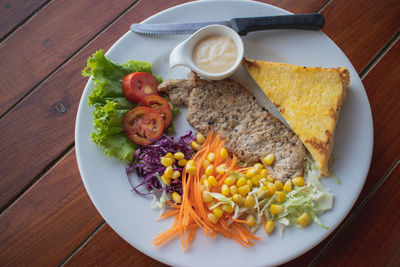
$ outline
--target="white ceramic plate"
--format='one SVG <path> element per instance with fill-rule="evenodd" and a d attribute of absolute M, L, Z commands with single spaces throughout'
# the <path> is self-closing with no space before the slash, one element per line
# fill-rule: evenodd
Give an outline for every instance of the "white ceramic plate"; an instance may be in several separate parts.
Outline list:
<path fill-rule="evenodd" d="M 321 32 L 298 30 L 275 30 L 254 33 L 244 36 L 245 56 L 254 59 L 291 63 L 296 65 L 331 67 L 345 66 L 350 70 L 351 81 L 347 98 L 338 125 L 335 146 L 335 161 L 332 168 L 341 181 L 340 185 L 336 184 L 333 178 L 324 178 L 322 182 L 335 196 L 334 209 L 320 216 L 321 221 L 331 229 L 326 230 L 314 224 L 303 230 L 293 227 L 285 231 L 283 238 L 277 233 L 256 243 L 253 248 L 245 249 L 233 241 L 220 236 L 215 239 L 208 239 L 200 230 L 189 251 L 183 254 L 178 238 L 160 248 L 152 246 L 152 241 L 156 234 L 169 228 L 171 224 L 169 220 L 154 222 L 160 212 L 150 208 L 150 199 L 132 193 L 131 188 L 125 173 L 125 165 L 104 155 L 101 149 L 89 140 L 92 129 L 92 108 L 88 107 L 87 98 L 93 87 L 93 83 L 89 80 L 81 98 L 76 123 L 76 151 L 78 164 L 84 184 L 91 199 L 108 224 L 123 238 L 133 246 L 151 257 L 170 265 L 195 266 L 265 266 L 281 264 L 298 256 L 315 246 L 340 224 L 355 202 L 363 186 L 369 167 L 372 151 L 373 133 L 371 111 L 365 91 L 356 71 L 341 50 L 326 36 Z M 182 66 L 170 71 L 168 65 L 168 56 L 173 47 L 188 36 L 171 36 L 167 37 L 143 36 L 128 32 L 106 53 L 110 58 L 122 63 L 132 59 L 153 62 L 153 72 L 165 79 L 186 77 L 188 70 Z M 164 11 L 153 16 L 145 21 L 154 23 L 228 19 L 236 17 L 290 14 L 286 11 L 263 3 L 244 1 L 201 1 L 178 6 Z M 261 104 L 266 98 L 247 74 L 242 69 L 233 77 L 255 94 Z M 174 122 L 180 135 L 190 128 L 185 119 L 185 109 Z M 265 238 L 264 232 L 260 230 L 257 234 Z"/>

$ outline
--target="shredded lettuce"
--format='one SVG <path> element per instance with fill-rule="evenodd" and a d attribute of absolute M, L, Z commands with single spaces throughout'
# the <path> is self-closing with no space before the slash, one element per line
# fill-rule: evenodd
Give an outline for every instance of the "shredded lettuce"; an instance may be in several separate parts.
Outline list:
<path fill-rule="evenodd" d="M 277 215 L 272 215 L 267 207 L 276 202 L 272 197 L 262 209 L 262 211 L 266 217 L 276 219 L 283 226 L 288 226 L 292 224 L 298 225 L 296 223 L 298 217 L 305 212 L 309 213 L 315 223 L 326 229 L 329 229 L 318 219 L 318 214 L 322 213 L 332 208 L 333 204 L 333 194 L 325 190 L 319 180 L 319 171 L 311 168 L 307 174 L 307 185 L 299 187 L 297 186 L 293 188 L 293 190 L 287 193 L 285 201 L 279 204 L 284 207 L 284 212 Z"/>
<path fill-rule="evenodd" d="M 94 107 L 93 117 L 94 131 L 91 135 L 92 141 L 101 147 L 106 155 L 115 157 L 123 161 L 128 163 L 132 161 L 135 151 L 139 146 L 130 140 L 125 133 L 123 127 L 123 118 L 125 114 L 135 106 L 124 97 L 121 86 L 122 79 L 128 74 L 132 72 L 147 72 L 152 73 L 152 64 L 147 62 L 131 60 L 124 64 L 117 63 L 106 57 L 103 50 L 99 50 L 92 55 L 87 61 L 87 65 L 82 72 L 83 77 L 87 77 L 91 76 L 95 86 L 88 98 L 89 105 Z M 173 118 L 180 111 L 171 105 L 173 112 Z M 167 130 L 175 132 L 173 124 Z M 157 77 L 156 78 L 160 84 L 162 82 L 161 78 Z"/>
<path fill-rule="evenodd" d="M 210 195 L 217 200 L 219 201 L 214 205 L 208 208 L 211 210 L 219 206 L 219 205 L 226 204 L 230 204 L 232 207 L 232 209 L 235 205 L 234 201 L 232 199 L 225 196 L 219 193 L 216 193 L 208 192 L 209 196 Z"/>

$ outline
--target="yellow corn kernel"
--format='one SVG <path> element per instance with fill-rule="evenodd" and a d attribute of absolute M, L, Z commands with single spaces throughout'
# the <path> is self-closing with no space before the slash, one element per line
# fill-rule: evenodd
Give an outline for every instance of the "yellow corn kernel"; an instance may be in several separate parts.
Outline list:
<path fill-rule="evenodd" d="M 194 160 L 189 160 L 186 162 L 186 166 L 189 165 L 194 166 L 195 164 Z"/>
<path fill-rule="evenodd" d="M 271 175 L 267 175 L 266 180 L 268 182 L 273 183 L 274 181 L 273 176 Z"/>
<path fill-rule="evenodd" d="M 205 189 L 207 189 L 208 190 L 211 186 L 209 183 L 208 179 L 204 179 L 203 182 L 204 187 L 205 185 Z"/>
<path fill-rule="evenodd" d="M 253 207 L 255 203 L 255 199 L 253 195 L 247 195 L 244 200 L 244 205 L 248 207 Z"/>
<path fill-rule="evenodd" d="M 274 182 L 274 186 L 275 185 L 277 191 L 282 191 L 283 189 L 283 185 L 281 181 L 277 180 Z"/>
<path fill-rule="evenodd" d="M 226 149 L 224 148 L 223 147 L 220 151 L 220 156 L 223 158 L 227 158 L 228 157 L 228 153 Z"/>
<path fill-rule="evenodd" d="M 299 176 L 299 177 L 292 178 L 292 183 L 297 186 L 304 186 L 305 182 L 304 184 L 304 180 L 303 178 Z"/>
<path fill-rule="evenodd" d="M 284 191 L 289 192 L 292 190 L 292 182 L 289 180 L 287 180 L 284 185 L 283 188 Z"/>
<path fill-rule="evenodd" d="M 245 196 L 250 192 L 250 189 L 249 185 L 246 184 L 238 188 L 238 193 L 242 196 L 244 197 Z"/>
<path fill-rule="evenodd" d="M 182 167 L 186 165 L 187 163 L 188 162 L 184 159 L 180 159 L 179 161 L 178 159 L 178 165 Z"/>
<path fill-rule="evenodd" d="M 272 204 L 270 207 L 270 212 L 273 214 L 279 214 L 283 212 L 284 210 L 283 206 L 276 204 Z"/>
<path fill-rule="evenodd" d="M 228 196 L 230 192 L 228 185 L 224 184 L 221 186 L 221 194 L 225 196 Z"/>
<path fill-rule="evenodd" d="M 202 197 L 204 202 L 208 203 L 212 201 L 213 199 L 213 197 L 209 194 L 207 190 L 203 190 L 202 193 Z"/>
<path fill-rule="evenodd" d="M 172 198 L 175 203 L 181 203 L 182 199 L 179 193 L 175 192 L 172 193 Z"/>
<path fill-rule="evenodd" d="M 211 163 L 207 160 L 204 160 L 202 163 L 203 167 L 206 168 L 209 166 L 210 166 Z"/>
<path fill-rule="evenodd" d="M 198 150 L 200 149 L 200 145 L 195 141 L 192 141 L 190 144 L 190 145 L 192 149 L 197 151 Z"/>
<path fill-rule="evenodd" d="M 265 191 L 265 196 L 267 197 L 271 197 L 273 195 L 273 191 L 272 193 L 269 188 L 267 187 L 269 186 L 264 186 L 261 188 L 266 188 L 264 189 Z"/>
<path fill-rule="evenodd" d="M 271 183 L 269 183 L 268 182 L 267 187 L 271 193 L 272 194 L 276 193 L 275 192 L 276 190 L 277 192 L 275 184 Z"/>
<path fill-rule="evenodd" d="M 168 178 L 172 178 L 173 174 L 173 168 L 172 166 L 168 166 L 165 170 L 164 172 L 164 176 Z"/>
<path fill-rule="evenodd" d="M 208 217 L 208 220 L 214 224 L 217 224 L 219 219 L 219 217 L 218 217 L 214 214 L 213 213 L 209 213 L 207 217 Z"/>
<path fill-rule="evenodd" d="M 258 186 L 260 185 L 260 181 L 262 177 L 258 174 L 253 177 L 251 179 L 253 185 Z"/>
<path fill-rule="evenodd" d="M 250 179 L 249 178 L 246 182 L 247 185 L 249 185 L 250 189 L 252 188 L 253 184 L 252 180 Z"/>
<path fill-rule="evenodd" d="M 169 177 L 165 177 L 163 174 L 161 177 L 161 180 L 165 183 L 163 184 L 170 185 L 171 183 L 171 179 Z"/>
<path fill-rule="evenodd" d="M 221 216 L 222 218 L 223 212 L 223 211 L 221 207 L 219 206 L 215 208 L 211 211 L 216 215 L 216 216 L 220 218 Z"/>
<path fill-rule="evenodd" d="M 255 175 L 257 174 L 257 169 L 251 168 L 247 170 L 245 174 L 245 175 L 247 178 L 251 178 Z"/>
<path fill-rule="evenodd" d="M 177 170 L 175 170 L 174 172 L 173 170 L 172 179 L 176 179 L 180 177 L 181 173 Z"/>
<path fill-rule="evenodd" d="M 186 172 L 192 175 L 194 175 L 196 173 L 197 169 L 195 166 L 191 165 L 190 164 L 188 168 L 188 165 L 186 165 Z"/>
<path fill-rule="evenodd" d="M 231 185 L 229 188 L 230 193 L 233 195 L 238 193 L 238 189 L 236 185 Z"/>
<path fill-rule="evenodd" d="M 210 186 L 216 186 L 218 183 L 215 177 L 211 175 L 211 177 L 210 175 L 207 179 L 209 183 Z"/>
<path fill-rule="evenodd" d="M 204 143 L 205 139 L 204 135 L 199 132 L 196 134 L 196 140 L 198 144 L 202 145 Z"/>
<path fill-rule="evenodd" d="M 267 156 L 263 158 L 263 162 L 268 165 L 272 165 L 275 159 L 274 154 L 268 154 Z"/>
<path fill-rule="evenodd" d="M 175 152 L 177 153 L 173 153 L 175 154 L 173 155 L 176 160 L 179 160 L 184 159 L 184 154 L 181 152 Z"/>
<path fill-rule="evenodd" d="M 250 227 L 251 227 L 255 225 L 255 217 L 253 215 L 249 214 L 246 218 L 246 225 Z"/>
<path fill-rule="evenodd" d="M 208 166 L 205 171 L 205 174 L 209 176 L 214 174 L 214 167 L 212 164 Z"/>
<path fill-rule="evenodd" d="M 223 204 L 222 206 L 222 210 L 227 213 L 231 213 L 235 210 L 234 209 L 231 204 L 225 203 L 227 204 Z"/>
<path fill-rule="evenodd" d="M 270 220 L 266 222 L 264 226 L 264 229 L 267 234 L 271 234 L 273 231 L 275 227 L 275 225 L 273 221 L 271 220 Z"/>
<path fill-rule="evenodd" d="M 172 159 L 174 158 L 172 153 L 170 152 L 169 152 L 164 156 Z"/>
<path fill-rule="evenodd" d="M 211 152 L 209 154 L 208 152 L 207 159 L 211 164 L 215 159 L 215 153 Z"/>
<path fill-rule="evenodd" d="M 278 202 L 282 202 L 284 201 L 286 197 L 285 193 L 281 191 L 277 191 L 276 193 L 275 191 L 275 198 Z"/>
<path fill-rule="evenodd" d="M 229 186 L 234 184 L 236 182 L 236 178 L 232 176 L 228 176 L 224 181 L 225 184 Z"/>
<path fill-rule="evenodd" d="M 241 203 L 243 198 L 242 197 L 240 194 L 235 194 L 232 196 L 232 200 L 236 203 Z"/>
<path fill-rule="evenodd" d="M 172 159 L 167 157 L 160 157 L 160 161 L 163 166 L 167 167 L 172 165 L 173 163 Z"/>
<path fill-rule="evenodd" d="M 236 183 L 237 186 L 240 187 L 246 184 L 247 180 L 245 177 L 242 177 L 238 179 Z"/>
<path fill-rule="evenodd" d="M 261 169 L 260 172 L 260 176 L 264 178 L 266 178 L 268 174 L 268 170 L 266 169 Z"/>
<path fill-rule="evenodd" d="M 304 213 L 298 217 L 297 220 L 298 224 L 303 227 L 307 226 L 310 222 L 311 221 L 311 217 L 308 213 Z"/>
<path fill-rule="evenodd" d="M 219 165 L 216 169 L 217 173 L 222 175 L 226 173 L 227 169 L 226 171 L 226 164 L 223 164 Z"/>
<path fill-rule="evenodd" d="M 263 165 L 260 163 L 255 163 L 253 166 L 253 168 L 259 171 L 261 171 L 263 169 Z"/>

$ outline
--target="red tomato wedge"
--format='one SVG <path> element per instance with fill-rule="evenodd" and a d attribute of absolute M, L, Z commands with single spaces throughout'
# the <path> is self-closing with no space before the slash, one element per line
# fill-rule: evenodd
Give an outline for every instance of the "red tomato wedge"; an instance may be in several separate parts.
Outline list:
<path fill-rule="evenodd" d="M 122 88 L 124 96 L 130 101 L 135 104 L 139 103 L 140 100 L 149 95 L 159 95 L 161 94 L 157 91 L 158 83 L 156 79 L 152 74 L 145 72 L 135 72 L 127 75 L 123 78 L 122 83 Z"/>
<path fill-rule="evenodd" d="M 162 135 L 164 128 L 163 118 L 162 118 L 160 113 L 150 108 L 146 107 L 136 107 L 130 111 L 124 116 L 123 125 L 126 133 L 131 140 L 137 144 L 142 145 L 146 145 L 154 143 L 152 139 L 156 140 Z"/>
<path fill-rule="evenodd" d="M 138 105 L 148 107 L 155 110 L 160 113 L 163 119 L 165 129 L 169 126 L 172 120 L 172 111 L 170 106 L 167 100 L 164 98 L 160 96 L 154 95 L 149 95 L 151 96 L 147 96 L 140 101 Z"/>

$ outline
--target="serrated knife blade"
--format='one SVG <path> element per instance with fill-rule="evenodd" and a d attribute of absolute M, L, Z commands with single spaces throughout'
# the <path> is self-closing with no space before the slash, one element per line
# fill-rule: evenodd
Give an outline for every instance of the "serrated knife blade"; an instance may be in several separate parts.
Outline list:
<path fill-rule="evenodd" d="M 156 35 L 179 34 L 190 34 L 206 26 L 215 24 L 224 25 L 230 27 L 240 35 L 245 35 L 249 32 L 254 31 L 277 29 L 297 29 L 320 30 L 324 25 L 325 21 L 323 16 L 318 13 L 314 13 L 310 14 L 286 15 L 275 16 L 255 17 L 236 18 L 226 21 L 210 21 L 181 23 L 174 23 L 152 24 L 148 23 L 132 24 L 130 28 L 134 33 Z"/>

